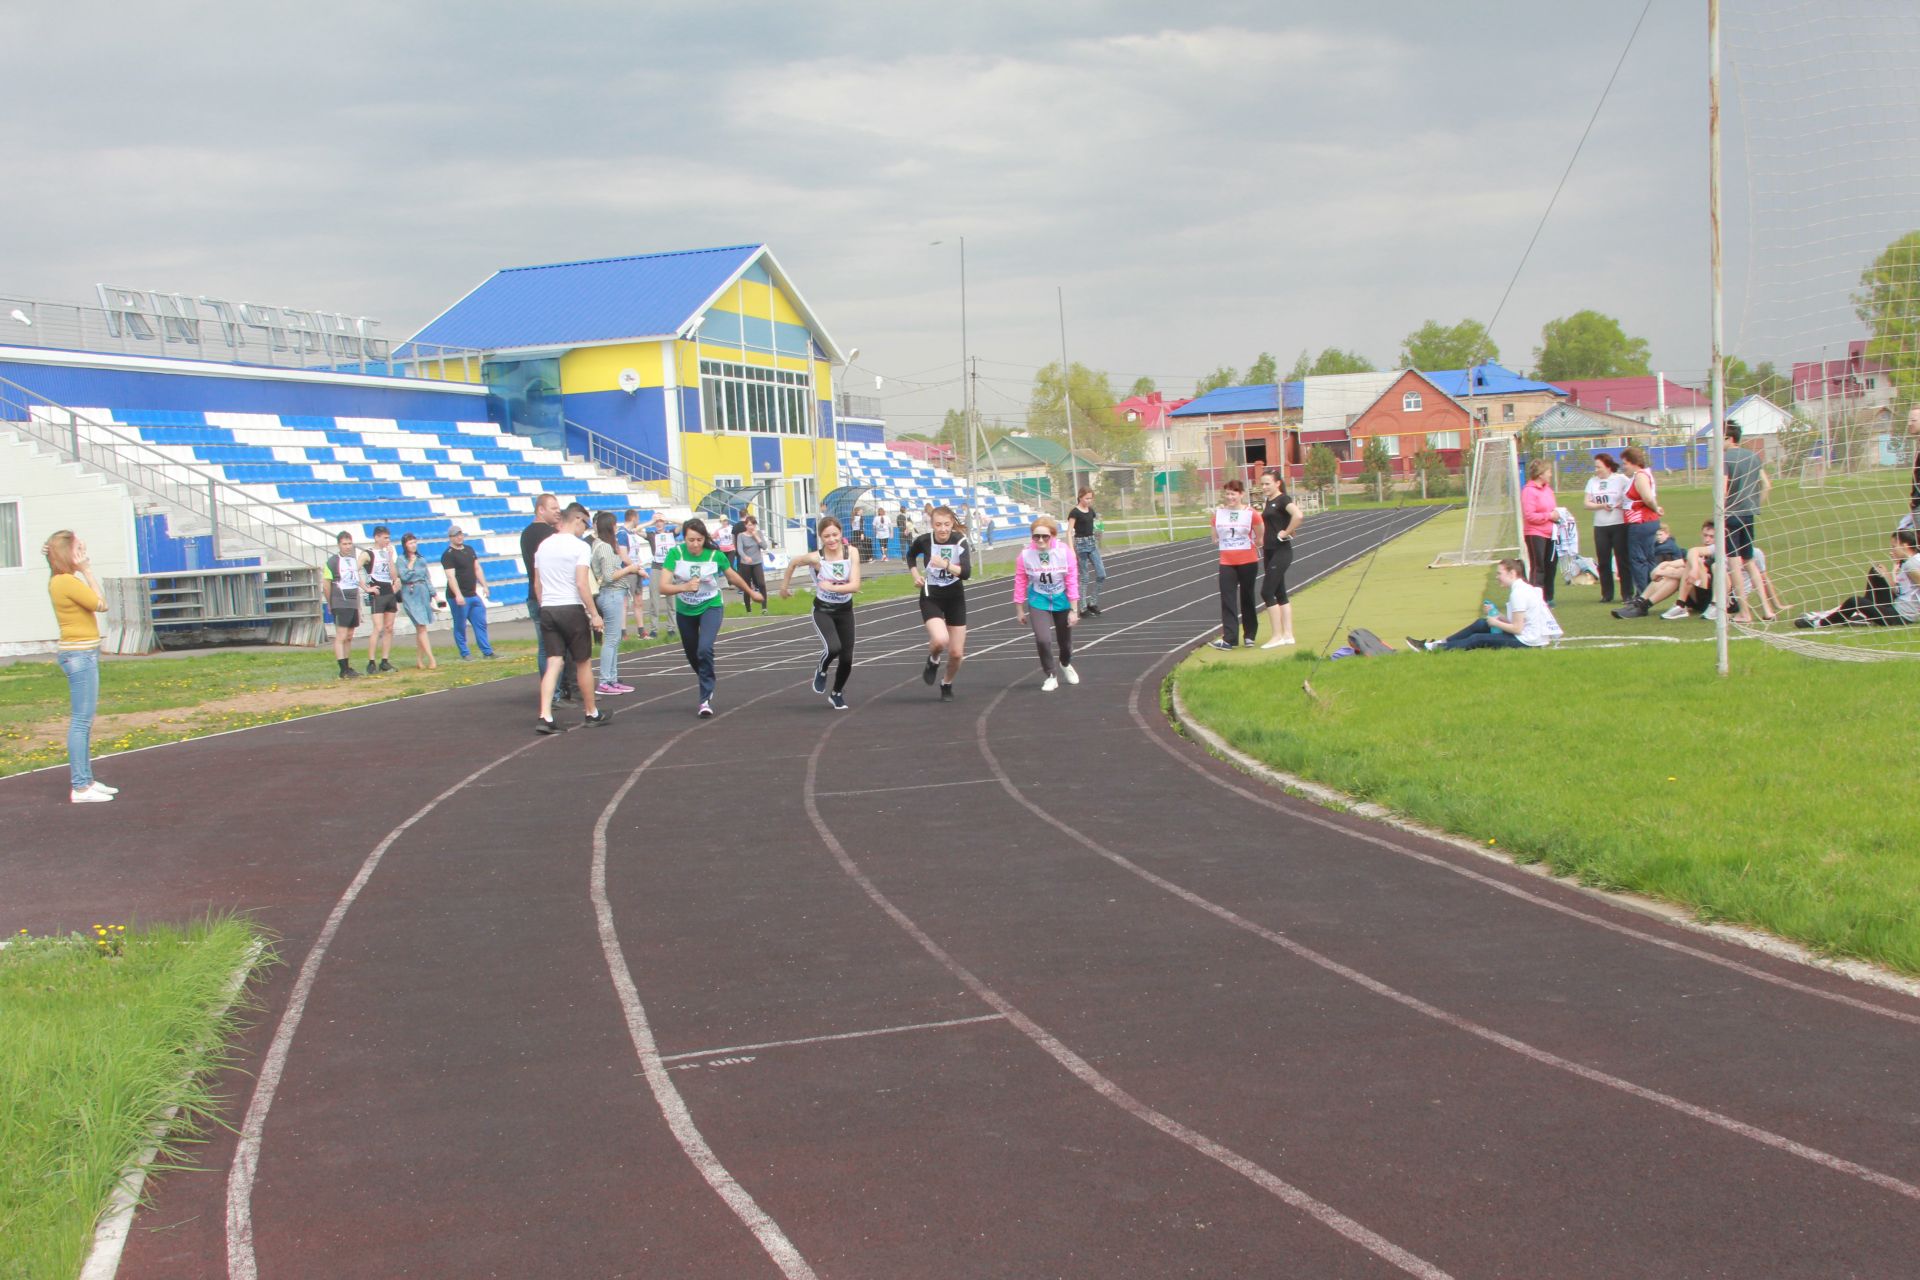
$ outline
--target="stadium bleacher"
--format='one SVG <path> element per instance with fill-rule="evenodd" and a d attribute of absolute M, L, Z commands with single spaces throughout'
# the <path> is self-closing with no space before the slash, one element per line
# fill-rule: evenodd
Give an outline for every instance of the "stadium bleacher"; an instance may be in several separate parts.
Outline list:
<path fill-rule="evenodd" d="M 82 419 L 132 430 L 157 452 L 214 474 L 256 498 L 330 531 L 348 530 L 365 546 L 375 524 L 387 524 L 396 543 L 408 531 L 419 537 L 423 554 L 437 566 L 449 525 L 459 524 L 479 554 L 495 605 L 523 604 L 527 590 L 517 536 L 529 520 L 533 497 L 546 490 L 595 510 L 637 508 L 648 521 L 663 498 L 612 473 L 499 430 L 493 422 L 318 417 L 294 415 L 76 408 Z M 258 517 L 271 520 L 273 511 L 261 509 Z"/>
<path fill-rule="evenodd" d="M 949 506 L 961 512 L 971 508 L 984 514 L 987 528 L 973 531 L 988 544 L 1022 537 L 1039 510 L 1013 500 L 985 486 L 972 486 L 962 477 L 879 444 L 841 443 L 840 448 L 842 486 L 868 486 L 880 492 L 888 506 L 902 505 L 912 513 L 927 504 Z"/>

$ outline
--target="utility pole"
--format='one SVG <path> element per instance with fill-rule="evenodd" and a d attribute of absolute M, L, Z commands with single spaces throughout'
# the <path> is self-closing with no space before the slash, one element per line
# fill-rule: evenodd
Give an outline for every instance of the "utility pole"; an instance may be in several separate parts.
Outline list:
<path fill-rule="evenodd" d="M 1726 512 L 1724 348 L 1720 61 L 1720 0 L 1708 0 L 1709 94 L 1709 149 L 1712 327 L 1710 484 L 1714 493 L 1713 514 L 1716 554 L 1711 558 L 1713 566 L 1712 593 L 1715 605 L 1716 667 L 1722 677 L 1729 673 L 1729 567 L 1727 559 Z"/>
<path fill-rule="evenodd" d="M 1061 370 L 1063 409 L 1066 421 L 1068 456 L 1069 497 L 1076 503 L 1080 483 L 1076 476 L 1078 463 L 1072 419 L 1070 376 L 1064 319 L 1064 301 L 1063 288 L 1058 285 L 1056 289 L 1058 305 L 1062 355 Z"/>

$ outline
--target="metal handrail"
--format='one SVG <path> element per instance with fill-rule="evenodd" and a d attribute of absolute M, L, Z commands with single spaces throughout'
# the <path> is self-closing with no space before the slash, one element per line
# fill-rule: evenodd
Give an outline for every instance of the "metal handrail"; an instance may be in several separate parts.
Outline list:
<path fill-rule="evenodd" d="M 222 528 L 269 555 L 281 555 L 300 565 L 320 565 L 334 539 L 332 532 L 281 503 L 263 500 L 207 469 L 170 458 L 145 441 L 113 425 L 105 425 L 0 376 L 0 407 L 13 409 L 19 415 L 0 413 L 0 424 L 50 447 L 60 456 L 135 488 L 154 500 L 209 521 L 218 553 Z M 253 511 L 274 512 L 273 520 L 255 518 Z"/>
<path fill-rule="evenodd" d="M 608 437 L 572 420 L 562 417 L 565 432 L 579 432 L 587 443 L 586 460 L 605 467 L 642 484 L 667 484 L 675 504 L 692 506 L 694 484 L 690 473 Z"/>
<path fill-rule="evenodd" d="M 199 358 L 251 365 L 402 377 L 447 379 L 449 365 L 461 370 L 457 381 L 480 382 L 483 353 L 476 349 L 402 342 L 350 333 L 208 318 L 197 313 L 178 316 L 139 312 L 113 312 L 101 307 L 0 294 L 0 345 L 45 349 Z"/>

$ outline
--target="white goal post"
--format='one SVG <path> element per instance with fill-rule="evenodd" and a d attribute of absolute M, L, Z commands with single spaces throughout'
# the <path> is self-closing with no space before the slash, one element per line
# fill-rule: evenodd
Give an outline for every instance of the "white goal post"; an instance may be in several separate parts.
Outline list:
<path fill-rule="evenodd" d="M 1520 501 L 1518 442 L 1513 435 L 1484 436 L 1476 441 L 1471 474 L 1467 521 L 1460 551 L 1441 553 L 1431 567 L 1486 565 L 1508 557 L 1522 558 L 1524 551 L 1523 528 Z"/>

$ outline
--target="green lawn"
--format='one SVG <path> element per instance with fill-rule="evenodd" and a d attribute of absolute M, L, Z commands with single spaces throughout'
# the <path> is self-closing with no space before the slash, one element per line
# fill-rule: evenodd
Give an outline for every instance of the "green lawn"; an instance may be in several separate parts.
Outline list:
<path fill-rule="evenodd" d="M 1708 623 L 1613 620 L 1597 602 L 1597 588 L 1560 588 L 1556 611 L 1571 637 L 1688 638 L 1695 644 L 1564 644 L 1549 652 L 1405 653 L 1382 659 L 1317 662 L 1309 652 L 1345 630 L 1365 625 L 1399 648 L 1404 634 L 1438 635 L 1471 621 L 1490 584 L 1484 569 L 1428 569 L 1435 549 L 1458 544 L 1464 514 L 1449 512 L 1296 597 L 1301 652 L 1198 653 L 1176 672 L 1180 692 L 1192 714 L 1257 759 L 1316 780 L 1597 885 L 1656 895 L 1692 908 L 1703 918 L 1753 924 L 1833 954 L 1865 958 L 1920 975 L 1920 853 L 1901 744 L 1911 739 L 1910 666 L 1813 661 L 1749 639 L 1733 645 L 1731 678 L 1716 678 Z M 1668 492 L 1669 519 L 1697 526 L 1711 495 L 1699 489 Z"/>
<path fill-rule="evenodd" d="M 97 1220 L 121 1174 L 153 1140 L 150 1134 L 171 1107 L 181 1111 L 157 1164 L 175 1164 L 196 1129 L 216 1121 L 222 1100 L 208 1093 L 209 1074 L 225 1059 L 224 1045 L 235 1020 L 231 982 L 242 965 L 264 960 L 259 931 L 243 919 L 225 918 L 179 930 L 163 927 L 127 929 L 106 922 L 66 938 L 16 938 L 0 954 L 0 1276 L 65 1280 L 79 1273 Z"/>

